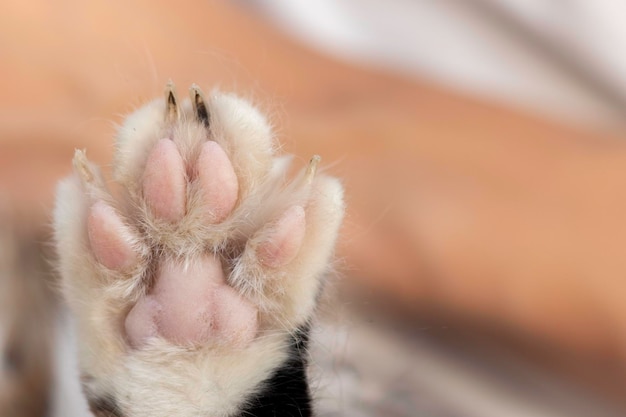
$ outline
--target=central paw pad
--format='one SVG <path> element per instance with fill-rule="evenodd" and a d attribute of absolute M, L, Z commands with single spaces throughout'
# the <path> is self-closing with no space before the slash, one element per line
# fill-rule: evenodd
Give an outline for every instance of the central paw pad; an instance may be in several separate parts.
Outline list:
<path fill-rule="evenodd" d="M 132 345 L 141 346 L 148 338 L 159 335 L 174 343 L 186 345 L 215 343 L 233 345 L 239 347 L 247 345 L 255 336 L 257 329 L 257 309 L 248 301 L 244 299 L 231 287 L 226 282 L 220 261 L 216 256 L 209 255 L 193 260 L 185 265 L 179 262 L 169 261 L 159 265 L 154 287 L 149 294 L 140 298 L 128 315 L 125 322 L 126 333 Z"/>

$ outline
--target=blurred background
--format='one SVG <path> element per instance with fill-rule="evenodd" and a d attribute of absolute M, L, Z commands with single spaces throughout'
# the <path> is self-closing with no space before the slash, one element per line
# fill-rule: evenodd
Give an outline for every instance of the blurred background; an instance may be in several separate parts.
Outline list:
<path fill-rule="evenodd" d="M 338 274 L 321 308 L 311 371 L 321 416 L 423 416 L 427 417 L 626 416 L 626 116 L 626 57 L 620 49 L 626 42 L 625 5 L 612 1 L 552 0 L 331 0 L 147 1 L 120 2 L 64 0 L 23 2 L 4 0 L 0 15 L 0 194 L 3 208 L 0 275 L 3 300 L 0 306 L 0 416 L 88 416 L 79 388 L 71 323 L 61 301 L 54 296 L 55 280 L 49 227 L 55 183 L 69 172 L 74 148 L 86 149 L 90 158 L 106 168 L 110 163 L 115 129 L 125 114 L 161 93 L 168 78 L 182 91 L 194 81 L 208 90 L 213 86 L 248 97 L 268 114 L 286 151 L 304 161 L 317 152 L 331 172 L 344 180 L 349 208 L 337 255 Z"/>

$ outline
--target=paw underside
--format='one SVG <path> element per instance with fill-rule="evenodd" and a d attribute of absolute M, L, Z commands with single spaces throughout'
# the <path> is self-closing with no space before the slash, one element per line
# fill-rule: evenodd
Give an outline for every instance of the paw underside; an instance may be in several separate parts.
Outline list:
<path fill-rule="evenodd" d="M 106 183 L 98 168 L 89 162 L 84 151 L 75 152 L 73 174 L 59 184 L 55 216 L 55 232 L 64 295 L 76 318 L 79 346 L 79 359 L 85 390 L 95 403 L 103 403 L 101 415 L 144 416 L 234 416 L 249 408 L 285 366 L 298 367 L 302 336 L 313 313 L 323 277 L 327 269 L 343 214 L 342 188 L 336 180 L 317 172 L 318 156 L 291 176 L 291 158 L 277 155 L 270 128 L 261 114 L 244 100 L 214 91 L 207 99 L 196 85 L 190 89 L 190 99 L 179 105 L 172 83 L 166 87 L 165 99 L 153 101 L 129 116 L 119 131 L 113 167 L 114 182 Z"/>

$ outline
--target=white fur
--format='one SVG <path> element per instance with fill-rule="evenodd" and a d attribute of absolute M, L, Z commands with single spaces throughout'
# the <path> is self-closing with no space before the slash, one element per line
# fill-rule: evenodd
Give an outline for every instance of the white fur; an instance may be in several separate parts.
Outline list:
<path fill-rule="evenodd" d="M 114 178 L 125 191 L 114 199 L 97 179 L 97 170 L 86 162 L 77 161 L 74 175 L 62 181 L 58 188 L 54 221 L 57 248 L 64 295 L 76 318 L 81 372 L 92 377 L 87 384 L 92 393 L 113 395 L 126 417 L 195 416 L 229 416 L 243 406 L 246 398 L 287 358 L 289 334 L 312 317 L 322 277 L 327 269 L 344 211 L 342 188 L 337 180 L 321 175 L 311 179 L 303 172 L 289 183 L 284 182 L 289 160 L 275 155 L 276 147 L 268 124 L 262 115 L 248 103 L 231 95 L 213 92 L 207 102 L 210 118 L 209 131 L 197 121 L 188 101 L 178 108 L 178 117 L 173 123 L 166 120 L 164 100 L 153 101 L 129 116 L 119 132 L 114 163 Z M 156 257 L 170 257 L 185 260 L 207 251 L 219 254 L 228 249 L 230 268 L 225 269 L 229 283 L 258 307 L 260 327 L 257 338 L 245 348 L 203 347 L 191 349 L 174 345 L 160 338 L 151 339 L 147 346 L 137 350 L 130 347 L 124 336 L 123 325 L 125 316 L 136 300 L 146 292 L 145 276 Z M 153 216 L 142 195 L 141 182 L 147 156 L 156 142 L 163 138 L 174 138 L 185 163 L 192 165 L 197 158 L 200 145 L 209 139 L 218 142 L 229 157 L 239 182 L 237 206 L 223 222 L 215 225 L 204 222 L 197 181 L 187 183 L 187 214 L 177 223 L 168 222 Z M 87 211 L 95 199 L 104 199 L 116 209 L 127 226 L 139 260 L 134 268 L 123 272 L 110 270 L 99 264 L 91 251 L 86 226 Z M 256 257 L 256 248 L 269 233 L 266 225 L 274 223 L 286 209 L 296 204 L 305 207 L 306 230 L 302 245 L 294 260 L 279 268 L 266 267 Z"/>

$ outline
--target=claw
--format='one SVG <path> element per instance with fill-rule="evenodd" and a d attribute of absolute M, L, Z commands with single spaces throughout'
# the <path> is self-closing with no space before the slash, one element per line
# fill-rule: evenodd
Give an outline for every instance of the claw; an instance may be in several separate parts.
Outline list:
<path fill-rule="evenodd" d="M 95 174 L 90 166 L 89 162 L 86 156 L 86 152 L 83 150 L 76 149 L 72 163 L 74 168 L 76 172 L 80 177 L 83 184 L 93 184 L 95 180 Z"/>
<path fill-rule="evenodd" d="M 321 157 L 318 155 L 314 155 L 310 160 L 305 175 L 305 180 L 307 184 L 311 184 L 315 176 L 317 169 L 318 165 L 321 161 Z"/>
<path fill-rule="evenodd" d="M 190 89 L 191 99 L 192 104 L 194 113 L 199 121 L 200 121 L 207 127 L 209 126 L 210 122 L 209 114 L 206 106 L 202 91 L 200 89 L 196 84 L 193 84 Z"/>
<path fill-rule="evenodd" d="M 175 91 L 175 87 L 174 83 L 170 80 L 167 84 L 165 88 L 165 95 L 166 105 L 165 120 L 169 122 L 177 120 L 179 116 L 177 101 Z"/>
<path fill-rule="evenodd" d="M 94 195 L 101 195 L 102 191 L 107 189 L 101 173 L 97 166 L 94 166 L 87 158 L 85 150 L 76 149 L 72 162 L 75 174 L 78 176 L 85 190 L 87 190 Z"/>

